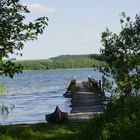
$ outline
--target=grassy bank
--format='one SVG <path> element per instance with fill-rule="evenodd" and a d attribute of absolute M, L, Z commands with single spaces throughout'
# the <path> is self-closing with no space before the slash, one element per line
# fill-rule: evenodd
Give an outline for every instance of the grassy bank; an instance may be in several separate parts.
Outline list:
<path fill-rule="evenodd" d="M 47 140 L 76 140 L 78 137 L 79 132 L 81 125 L 73 124 L 54 124 L 38 123 L 40 124 L 24 125 L 14 125 L 4 126 L 0 126 L 0 140 Z"/>

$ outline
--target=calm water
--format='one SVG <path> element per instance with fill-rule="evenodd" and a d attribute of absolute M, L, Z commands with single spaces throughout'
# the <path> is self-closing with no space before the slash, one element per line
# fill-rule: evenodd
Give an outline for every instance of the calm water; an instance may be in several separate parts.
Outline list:
<path fill-rule="evenodd" d="M 4 84 L 6 88 L 3 95 L 0 96 L 0 105 L 5 104 L 3 105 L 10 106 L 14 105 L 14 107 L 7 117 L 2 117 L 4 116 L 0 115 L 0 124 L 6 124 L 25 123 L 32 123 L 41 122 L 45 121 L 45 114 L 48 114 L 53 112 L 57 104 L 62 109 L 60 110 L 68 112 L 71 111 L 69 107 L 70 103 L 69 99 L 63 97 L 63 93 L 64 94 L 69 83 L 73 76 L 78 80 L 87 80 L 87 76 L 91 76 L 98 80 L 101 78 L 101 74 L 98 72 L 91 69 L 80 69 L 78 70 L 59 70 L 39 71 L 35 71 L 23 72 L 25 73 L 15 75 L 14 79 L 10 79 L 6 77 L 2 77 L 0 81 Z"/>

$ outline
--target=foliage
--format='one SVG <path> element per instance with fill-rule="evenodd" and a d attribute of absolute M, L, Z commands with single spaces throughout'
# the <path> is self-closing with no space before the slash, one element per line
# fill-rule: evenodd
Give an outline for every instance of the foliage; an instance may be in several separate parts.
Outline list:
<path fill-rule="evenodd" d="M 84 125 L 81 131 L 81 140 L 83 139 L 90 140 L 135 140 L 133 139 L 138 140 L 140 139 L 140 99 L 139 95 L 138 97 L 131 96 L 125 97 L 123 96 L 116 100 L 111 101 L 107 106 L 107 108 L 104 113 L 100 116 L 90 121 Z"/>
<path fill-rule="evenodd" d="M 27 7 L 20 3 L 20 0 L 1 0 L 0 3 L 0 75 L 4 74 L 9 76 L 12 78 L 15 72 L 17 73 L 21 72 L 22 68 L 21 65 L 17 65 L 9 60 L 8 61 L 4 61 L 5 58 L 9 58 L 9 55 L 12 54 L 18 54 L 22 55 L 23 54 L 19 53 L 22 48 L 23 50 L 24 44 L 26 41 L 37 39 L 38 34 L 42 34 L 45 28 L 48 24 L 48 18 L 46 17 L 41 17 L 37 19 L 36 19 L 34 23 L 33 22 L 25 23 L 25 15 L 30 12 L 29 11 L 27 8 Z"/>
<path fill-rule="evenodd" d="M 51 58 L 47 60 L 30 60 L 18 61 L 15 63 L 22 65 L 24 70 L 42 70 L 57 69 L 61 69 L 78 68 L 91 68 L 94 64 L 94 67 L 96 67 L 100 65 L 101 65 L 103 64 L 99 61 L 95 59 L 93 60 L 91 60 L 89 59 L 89 55 L 62 55 L 60 56 Z"/>
<path fill-rule="evenodd" d="M 126 95 L 130 94 L 131 93 L 137 93 L 140 88 L 140 39 L 140 16 L 136 14 L 135 21 L 131 21 L 130 17 L 127 17 L 124 12 L 123 14 L 122 12 L 122 17 L 120 21 L 121 25 L 121 30 L 119 34 L 114 33 L 106 29 L 106 31 L 102 33 L 102 39 L 101 41 L 103 45 L 103 48 L 101 48 L 101 57 L 98 59 L 106 62 L 106 66 L 101 68 L 100 67 L 101 72 L 107 76 L 108 76 L 112 75 L 115 80 L 116 83 L 118 88 L 116 91 L 120 92 Z"/>

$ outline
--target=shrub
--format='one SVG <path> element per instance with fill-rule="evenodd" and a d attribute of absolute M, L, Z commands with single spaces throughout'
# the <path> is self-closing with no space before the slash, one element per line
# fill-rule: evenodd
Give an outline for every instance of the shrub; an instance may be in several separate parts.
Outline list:
<path fill-rule="evenodd" d="M 140 138 L 140 98 L 139 96 L 135 97 L 134 96 L 131 96 L 127 97 L 121 97 L 118 99 L 112 101 L 108 104 L 106 109 L 104 113 L 100 116 L 91 120 L 84 125 L 81 131 L 81 139 L 92 140 L 134 140 L 139 140 Z"/>

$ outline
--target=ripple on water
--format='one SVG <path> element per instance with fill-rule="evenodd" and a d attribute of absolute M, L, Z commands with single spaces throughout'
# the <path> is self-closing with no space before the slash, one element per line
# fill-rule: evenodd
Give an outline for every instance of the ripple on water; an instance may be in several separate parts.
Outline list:
<path fill-rule="evenodd" d="M 79 77 L 80 80 L 84 80 L 86 79 L 88 75 L 94 74 L 93 78 L 94 77 L 98 79 L 100 76 L 98 72 L 95 73 L 92 69 L 88 69 L 90 70 L 71 70 L 41 71 L 23 72 L 23 74 L 17 75 L 15 75 L 14 79 L 5 78 L 3 79 L 4 83 L 2 84 L 6 85 L 7 89 L 5 92 L 5 95 L 0 96 L 0 104 L 4 104 L 10 106 L 10 105 L 14 105 L 13 111 L 9 113 L 8 117 L 3 118 L 2 114 L 1 116 L 0 114 L 0 124 L 6 124 L 27 123 L 35 123 L 41 121 L 45 121 L 45 114 L 47 114 L 52 113 L 57 105 L 59 105 L 62 111 L 70 112 L 69 104 L 70 106 L 70 99 L 65 98 L 64 99 L 63 94 L 66 90 L 67 86 L 70 81 L 71 77 L 74 76 Z"/>

